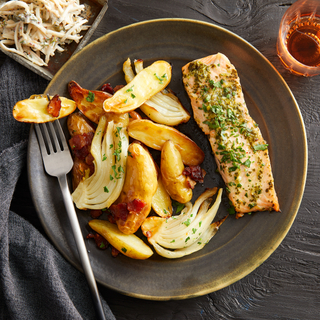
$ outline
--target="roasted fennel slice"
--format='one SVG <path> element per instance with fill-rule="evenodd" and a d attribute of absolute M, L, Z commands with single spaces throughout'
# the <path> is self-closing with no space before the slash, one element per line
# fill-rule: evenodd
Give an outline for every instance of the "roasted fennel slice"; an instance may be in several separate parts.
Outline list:
<path fill-rule="evenodd" d="M 149 217 L 145 220 L 141 227 L 144 235 L 147 236 L 149 242 L 154 248 L 159 255 L 168 258 L 179 258 L 197 251 L 204 247 L 216 233 L 225 218 L 216 222 L 211 223 L 215 217 L 221 202 L 222 189 L 220 189 L 214 203 L 210 208 L 211 198 L 217 192 L 217 188 L 206 190 L 195 202 L 193 206 L 189 201 L 180 215 L 173 216 L 169 218 L 163 218 L 155 216 Z"/>
<path fill-rule="evenodd" d="M 126 127 L 117 126 L 113 121 L 107 122 L 107 116 L 102 116 L 99 121 L 91 147 L 91 153 L 94 158 L 94 163 L 95 171 L 90 177 L 80 182 L 78 186 L 72 195 L 74 202 L 79 209 L 101 209 L 108 208 L 119 197 L 125 180 L 126 164 L 129 141 L 126 129 Z"/>

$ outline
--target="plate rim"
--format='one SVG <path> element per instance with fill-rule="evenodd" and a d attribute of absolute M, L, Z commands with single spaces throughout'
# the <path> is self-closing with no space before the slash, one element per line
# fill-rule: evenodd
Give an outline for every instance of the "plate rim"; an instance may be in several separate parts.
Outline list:
<path fill-rule="evenodd" d="M 298 113 L 302 131 L 303 132 L 304 152 L 304 163 L 302 175 L 302 182 L 303 184 L 298 195 L 299 200 L 297 203 L 296 213 L 290 215 L 290 218 L 286 226 L 271 248 L 255 263 L 244 272 L 240 272 L 237 276 L 233 277 L 229 282 L 225 282 L 218 287 L 214 288 L 206 288 L 191 295 L 192 294 L 165 297 L 161 296 L 152 296 L 127 292 L 112 287 L 97 278 L 97 282 L 109 288 L 125 295 L 148 300 L 156 300 L 160 301 L 171 300 L 180 300 L 204 295 L 221 289 L 235 283 L 249 274 L 268 259 L 281 243 L 289 231 L 296 217 L 300 207 L 304 192 L 306 183 L 308 162 L 308 156 L 307 139 L 305 127 L 302 115 L 298 104 L 294 96 L 289 87 L 281 75 L 267 58 L 257 49 L 247 41 L 233 32 L 212 23 L 193 19 L 177 18 L 162 18 L 158 19 L 153 19 L 134 23 L 112 31 L 100 37 L 93 41 L 71 57 L 54 76 L 46 89 L 45 94 L 50 87 L 51 82 L 54 82 L 68 65 L 73 63 L 73 62 L 83 51 L 88 50 L 93 46 L 99 45 L 99 42 L 104 42 L 109 36 L 121 31 L 145 24 L 148 24 L 156 22 L 185 22 L 201 24 L 228 33 L 247 45 L 253 50 L 271 67 L 290 95 L 293 103 L 295 104 L 297 113 Z M 38 214 L 40 220 L 43 226 L 45 231 L 60 253 L 73 265 L 82 272 L 82 268 L 68 256 L 64 254 L 64 252 L 52 237 L 48 234 L 48 230 L 40 215 Z M 29 144 L 28 146 L 28 176 L 30 172 L 29 167 L 30 169 Z M 30 189 L 32 190 L 31 178 L 29 175 L 29 181 Z M 33 129 L 31 125 L 30 134 L 34 134 Z M 36 207 L 37 212 L 41 209 Z"/>

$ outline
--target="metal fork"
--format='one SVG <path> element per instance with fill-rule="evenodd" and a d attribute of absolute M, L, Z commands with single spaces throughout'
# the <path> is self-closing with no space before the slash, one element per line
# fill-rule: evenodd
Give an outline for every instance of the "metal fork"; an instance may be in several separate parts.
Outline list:
<path fill-rule="evenodd" d="M 66 174 L 72 169 L 73 161 L 67 142 L 61 127 L 60 123 L 58 120 L 42 124 L 34 124 L 41 152 L 45 171 L 50 175 L 58 178 L 68 216 L 70 221 L 71 226 L 77 247 L 83 269 L 90 289 L 94 305 L 98 318 L 105 320 L 105 316 L 103 310 L 97 286 L 91 266 L 87 251 L 82 234 L 67 182 Z"/>

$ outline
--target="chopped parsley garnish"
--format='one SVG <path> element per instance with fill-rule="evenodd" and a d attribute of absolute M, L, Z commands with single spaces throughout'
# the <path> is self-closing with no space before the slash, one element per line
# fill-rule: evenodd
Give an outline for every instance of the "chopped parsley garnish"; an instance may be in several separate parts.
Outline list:
<path fill-rule="evenodd" d="M 154 76 L 159 80 L 159 84 L 163 84 L 163 81 L 166 80 L 167 80 L 167 74 L 166 73 L 164 74 L 160 77 L 155 73 L 154 72 Z"/>
<path fill-rule="evenodd" d="M 251 162 L 248 158 L 246 161 L 242 163 L 244 165 L 249 168 L 250 168 Z"/>
<path fill-rule="evenodd" d="M 133 90 L 134 85 L 132 86 L 128 89 L 127 88 L 126 92 L 132 92 Z"/>
<path fill-rule="evenodd" d="M 184 224 L 188 227 L 189 226 L 191 222 L 190 219 L 188 219 L 182 223 Z"/>
<path fill-rule="evenodd" d="M 93 92 L 89 91 L 88 93 L 88 97 L 87 95 L 86 99 L 88 102 L 93 102 L 95 98 L 95 94 Z"/>
<path fill-rule="evenodd" d="M 253 147 L 255 151 L 263 151 L 267 149 L 268 145 L 269 144 L 256 144 L 258 145 L 254 145 L 254 147 Z"/>
<path fill-rule="evenodd" d="M 256 203 L 251 203 L 248 205 L 250 209 L 251 209 L 257 205 Z"/>

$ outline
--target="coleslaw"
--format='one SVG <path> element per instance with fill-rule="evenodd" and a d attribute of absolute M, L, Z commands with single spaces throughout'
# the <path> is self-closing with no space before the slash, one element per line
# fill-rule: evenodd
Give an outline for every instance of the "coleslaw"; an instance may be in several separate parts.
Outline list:
<path fill-rule="evenodd" d="M 80 15 L 85 11 L 85 5 L 81 5 L 79 0 L 11 0 L 0 5 L 0 46 L 3 50 L 13 52 L 26 58 L 39 66 L 47 66 L 51 56 L 54 56 L 56 51 L 61 52 L 65 50 L 64 46 L 74 41 L 78 43 L 81 38 L 80 32 L 89 28 L 86 24 L 89 21 Z"/>

